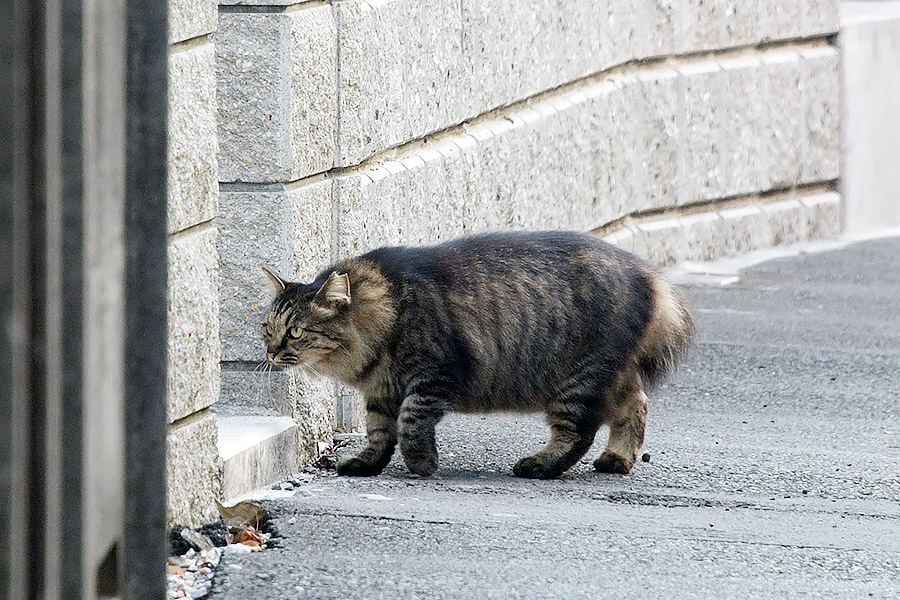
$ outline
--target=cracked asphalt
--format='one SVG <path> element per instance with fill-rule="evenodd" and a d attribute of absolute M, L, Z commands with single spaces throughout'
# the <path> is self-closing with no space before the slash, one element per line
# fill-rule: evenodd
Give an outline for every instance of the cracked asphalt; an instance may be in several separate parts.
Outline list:
<path fill-rule="evenodd" d="M 264 503 L 283 535 L 279 547 L 253 554 L 224 557 L 210 598 L 220 600 L 294 598 L 336 599 L 691 598 L 900 598 L 900 237 L 856 243 L 838 250 L 778 259 L 743 269 L 737 284 L 686 286 L 699 326 L 699 342 L 677 375 L 652 395 L 645 447 L 650 462 L 639 462 L 630 476 L 597 474 L 589 464 L 603 448 L 605 429 L 586 458 L 559 480 L 525 481 L 511 476 L 513 462 L 541 447 L 549 433 L 539 416 L 449 416 L 438 428 L 441 465 L 435 478 L 409 477 L 398 455 L 381 477 L 366 479 L 340 478 L 324 470 L 299 487 L 294 496 Z M 358 441 L 341 452 L 360 448 Z"/>

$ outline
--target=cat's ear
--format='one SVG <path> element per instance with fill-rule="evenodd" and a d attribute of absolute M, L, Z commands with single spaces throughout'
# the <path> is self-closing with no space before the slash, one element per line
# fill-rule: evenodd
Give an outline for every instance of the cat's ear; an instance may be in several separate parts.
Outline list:
<path fill-rule="evenodd" d="M 271 283 L 273 291 L 276 295 L 284 291 L 286 287 L 286 282 L 279 276 L 272 271 L 263 266 L 261 268 Z"/>
<path fill-rule="evenodd" d="M 349 277 L 347 273 L 339 274 L 336 272 L 332 272 L 326 281 L 318 291 L 314 298 L 314 302 L 318 305 L 331 311 L 350 304 L 351 300 L 350 285 Z"/>

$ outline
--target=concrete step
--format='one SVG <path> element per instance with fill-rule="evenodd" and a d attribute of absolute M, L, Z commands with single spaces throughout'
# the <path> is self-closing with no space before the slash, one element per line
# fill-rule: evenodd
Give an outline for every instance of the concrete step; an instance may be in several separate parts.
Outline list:
<path fill-rule="evenodd" d="M 218 452 L 223 461 L 223 496 L 227 499 L 233 499 L 293 475 L 299 471 L 298 457 L 300 456 L 298 427 L 291 418 L 283 416 L 228 416 L 218 415 Z"/>

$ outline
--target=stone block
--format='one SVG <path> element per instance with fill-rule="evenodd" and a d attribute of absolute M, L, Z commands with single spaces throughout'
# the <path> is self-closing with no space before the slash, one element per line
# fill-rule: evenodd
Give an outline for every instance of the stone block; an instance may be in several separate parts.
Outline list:
<path fill-rule="evenodd" d="M 219 366 L 220 352 L 218 289 L 219 278 L 216 248 L 217 231 L 212 226 L 178 236 L 170 242 L 168 252 L 168 361 L 167 394 L 169 423 L 212 405 L 219 398 Z"/>
<path fill-rule="evenodd" d="M 249 368 L 249 364 L 240 364 L 240 370 L 234 370 L 235 363 L 225 363 L 221 373 L 221 386 L 219 400 L 213 410 L 220 416 L 293 416 L 294 409 L 291 396 L 290 372 L 270 370 L 266 362 L 260 361 L 254 369 Z"/>
<path fill-rule="evenodd" d="M 232 182 L 288 182 L 328 169 L 334 165 L 336 149 L 337 106 L 336 27 L 330 5 L 283 13 L 221 13 L 216 36 L 217 60 L 219 161 L 220 180 Z"/>
<path fill-rule="evenodd" d="M 761 209 L 765 215 L 768 223 L 769 239 L 769 246 L 781 246 L 799 243 L 807 239 L 807 230 L 806 215 L 803 204 L 797 200 L 787 200 L 768 204 L 761 205 Z"/>
<path fill-rule="evenodd" d="M 455 0 L 397 0 L 375 3 L 352 0 L 336 5 L 340 30 L 340 78 L 341 116 L 339 165 L 355 165 L 377 152 L 446 127 L 594 73 L 615 62 L 633 59 L 634 18 L 632 2 L 607 4 L 581 0 L 565 5 L 549 0 L 527 3 L 513 3 L 497 0 L 461 4 Z M 607 48 L 607 29 L 616 35 Z"/>
<path fill-rule="evenodd" d="M 637 206 L 642 210 L 654 209 L 674 205 L 678 199 L 678 162 L 679 142 L 678 109 L 678 74 L 671 70 L 660 70 L 638 77 L 637 109 L 641 117 L 640 138 L 637 142 L 640 156 L 642 198 L 637 200 Z"/>
<path fill-rule="evenodd" d="M 168 0 L 168 8 L 169 44 L 173 44 L 212 33 L 216 28 L 216 0 Z"/>
<path fill-rule="evenodd" d="M 189 418 L 170 428 L 167 438 L 167 476 L 168 525 L 173 526 L 177 524 L 193 528 L 219 519 L 215 501 L 222 498 L 222 477 L 217 445 L 217 429 L 215 416 L 207 410 Z"/>
<path fill-rule="evenodd" d="M 811 240 L 825 240 L 837 238 L 843 230 L 842 223 L 842 204 L 840 195 L 834 191 L 817 195 L 801 198 L 800 201 L 803 205 L 805 210 L 807 237 Z"/>
<path fill-rule="evenodd" d="M 289 477 L 300 470 L 297 426 L 290 417 L 253 416 L 223 416 L 218 418 L 218 450 L 222 460 L 222 496 L 228 504 L 243 495 Z"/>
<path fill-rule="evenodd" d="M 683 205 L 722 197 L 723 175 L 722 169 L 724 156 L 722 147 L 723 129 L 723 76 L 719 65 L 714 63 L 700 63 L 679 67 L 679 108 L 681 112 L 678 122 L 682 123 L 680 146 L 679 202 Z"/>
<path fill-rule="evenodd" d="M 798 3 L 802 5 L 803 13 L 803 21 L 805 28 L 804 35 L 809 36 L 834 34 L 840 30 L 840 0 L 803 0 Z"/>
<path fill-rule="evenodd" d="M 803 14 L 804 10 L 803 3 L 796 0 L 760 0 L 760 31 L 762 40 L 777 40 L 797 38 L 801 37 L 803 33 Z"/>
<path fill-rule="evenodd" d="M 795 52 L 762 55 L 761 71 L 762 119 L 761 164 L 763 189 L 778 189 L 791 187 L 799 183 L 802 169 L 803 126 L 802 117 L 800 58 Z"/>
<path fill-rule="evenodd" d="M 724 17 L 722 47 L 730 47 L 750 45 L 754 45 L 759 42 L 760 34 L 760 13 L 762 0 L 726 0 L 724 8 Z"/>
<path fill-rule="evenodd" d="M 722 256 L 724 244 L 722 217 L 715 211 L 684 216 L 679 219 L 681 226 L 681 234 L 683 238 L 684 252 L 683 259 L 694 261 L 710 261 L 718 259 Z"/>
<path fill-rule="evenodd" d="M 841 114 L 841 88 L 840 59 L 837 49 L 833 47 L 823 47 L 803 51 L 801 55 L 802 67 L 802 84 L 804 119 L 806 126 L 806 139 L 802 178 L 805 183 L 836 179 L 840 174 Z"/>
<path fill-rule="evenodd" d="M 297 188 L 256 191 L 225 190 L 220 195 L 220 213 L 216 220 L 219 231 L 218 244 L 221 276 L 220 297 L 222 356 L 225 361 L 258 361 L 263 359 L 263 349 L 259 335 L 259 328 L 268 310 L 272 290 L 260 267 L 267 266 L 286 278 L 294 280 L 307 280 L 332 260 L 332 180 L 324 179 Z"/>
<path fill-rule="evenodd" d="M 329 446 L 336 423 L 336 407 L 335 384 L 327 379 L 312 377 L 292 369 L 289 373 L 290 381 L 290 399 L 294 409 L 293 416 L 297 425 L 298 445 L 298 460 L 301 465 L 306 465 L 315 461 L 319 455 L 318 444 L 323 441 Z"/>
<path fill-rule="evenodd" d="M 377 167 L 335 179 L 337 205 L 336 240 L 335 256 L 340 259 L 358 255 L 382 246 L 401 244 L 404 240 L 403 235 L 407 228 L 407 221 L 405 213 L 406 195 L 402 185 L 409 177 L 408 171 L 398 163 L 393 172 Z"/>
<path fill-rule="evenodd" d="M 168 91 L 168 228 L 171 233 L 213 219 L 217 209 L 218 177 L 216 128 L 215 53 L 212 43 L 170 54 L 168 61 L 169 84 Z"/>
<path fill-rule="evenodd" d="M 754 192 L 760 189 L 761 179 L 760 147 L 761 141 L 761 114 L 760 63 L 755 57 L 723 61 L 720 65 L 724 76 L 725 98 L 723 153 L 725 153 L 724 186 L 724 196 L 733 196 Z"/>
<path fill-rule="evenodd" d="M 721 47 L 724 23 L 724 3 L 719 1 L 701 0 L 682 0 L 681 14 L 682 22 L 682 37 L 679 44 L 680 53 L 686 53 L 716 49 Z"/>
<path fill-rule="evenodd" d="M 638 29 L 638 39 L 644 40 L 643 47 L 636 54 L 636 58 L 647 58 L 664 56 L 678 53 L 678 35 L 679 3 L 675 0 L 637 0 L 639 10 L 636 25 Z M 616 3 L 610 1 L 611 5 Z"/>
<path fill-rule="evenodd" d="M 660 267 L 675 265 L 686 257 L 686 248 L 685 239 L 681 230 L 681 225 L 678 219 L 662 219 L 638 224 L 637 229 L 643 242 L 642 256 L 647 259 L 650 263 Z"/>
<path fill-rule="evenodd" d="M 722 256 L 733 256 L 742 254 L 768 246 L 770 238 L 766 216 L 758 206 L 743 207 L 723 210 L 719 212 L 721 218 L 723 239 Z"/>

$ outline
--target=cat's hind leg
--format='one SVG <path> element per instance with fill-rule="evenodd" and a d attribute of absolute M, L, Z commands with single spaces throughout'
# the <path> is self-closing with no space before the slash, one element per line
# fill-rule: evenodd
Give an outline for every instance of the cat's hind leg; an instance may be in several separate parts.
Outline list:
<path fill-rule="evenodd" d="M 647 397 L 642 388 L 640 377 L 632 371 L 622 380 L 608 403 L 605 421 L 609 426 L 610 430 L 608 443 L 604 451 L 593 463 L 596 470 L 605 473 L 627 474 L 631 471 L 643 443 L 647 416 Z"/>
<path fill-rule="evenodd" d="M 397 412 L 390 400 L 366 400 L 367 446 L 357 456 L 344 460 L 337 465 L 336 470 L 339 475 L 356 476 L 374 476 L 380 474 L 390 461 L 396 445 L 398 436 L 397 427 Z"/>
<path fill-rule="evenodd" d="M 513 467 L 514 476 L 537 479 L 549 479 L 559 476 L 577 462 L 590 448 L 594 440 L 600 421 L 595 403 L 588 398 L 570 398 L 551 402 L 546 411 L 546 418 L 551 427 L 551 439 L 544 448 L 535 454 L 521 459 Z"/>

